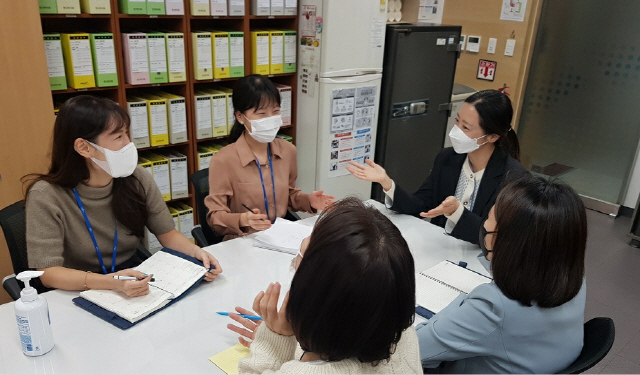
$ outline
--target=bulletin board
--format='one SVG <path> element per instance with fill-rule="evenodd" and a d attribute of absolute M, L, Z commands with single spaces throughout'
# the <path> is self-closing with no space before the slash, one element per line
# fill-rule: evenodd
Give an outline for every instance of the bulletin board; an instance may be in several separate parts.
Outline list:
<path fill-rule="evenodd" d="M 517 128 L 530 60 L 532 55 L 542 2 L 542 0 L 526 0 L 526 8 L 523 21 L 501 20 L 504 2 L 510 0 L 457 0 L 445 2 L 443 18 L 443 24 L 449 24 L 462 25 L 462 35 L 470 35 L 481 36 L 480 52 L 476 53 L 463 51 L 458 62 L 455 81 L 479 90 L 484 89 L 498 89 L 506 83 L 514 108 L 514 127 Z M 497 61 L 494 81 L 477 79 L 479 59 Z M 504 56 L 506 41 L 513 37 L 516 41 L 513 56 Z M 490 38 L 497 38 L 497 44 L 495 54 L 487 54 L 487 48 Z"/>
<path fill-rule="evenodd" d="M 478 90 L 487 89 L 499 89 L 506 83 L 514 108 L 514 127 L 517 128 L 524 91 L 537 30 L 538 22 L 543 0 L 521 0 L 517 1 L 503 0 L 449 0 L 444 2 L 444 9 L 442 24 L 462 26 L 462 34 L 467 36 L 472 35 L 481 37 L 480 49 L 478 53 L 462 51 L 457 66 L 455 81 Z M 403 21 L 410 22 L 418 22 L 418 12 L 420 0 L 403 0 Z M 496 62 L 497 67 L 493 81 L 478 79 L 479 60 L 487 60 Z M 503 5 L 508 6 L 515 3 L 521 3 L 524 10 L 522 21 L 506 20 L 503 14 Z M 506 41 L 512 37 L 516 40 L 513 56 L 504 56 Z M 489 38 L 497 38 L 496 50 L 494 54 L 487 53 Z M 519 17 L 510 17 L 515 19 Z"/>

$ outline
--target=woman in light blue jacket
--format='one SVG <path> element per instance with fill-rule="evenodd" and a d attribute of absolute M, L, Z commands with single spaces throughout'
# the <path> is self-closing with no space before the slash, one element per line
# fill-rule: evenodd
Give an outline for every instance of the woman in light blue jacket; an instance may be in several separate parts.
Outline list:
<path fill-rule="evenodd" d="M 485 222 L 481 225 L 479 242 L 485 256 L 491 263 L 493 282 L 479 286 L 467 295 L 462 295 L 417 330 L 423 367 L 442 373 L 553 373 L 563 370 L 577 358 L 582 348 L 586 286 L 584 282 L 584 262 L 587 232 L 586 212 L 579 196 L 567 185 L 527 175 L 508 184 L 499 195 Z"/>

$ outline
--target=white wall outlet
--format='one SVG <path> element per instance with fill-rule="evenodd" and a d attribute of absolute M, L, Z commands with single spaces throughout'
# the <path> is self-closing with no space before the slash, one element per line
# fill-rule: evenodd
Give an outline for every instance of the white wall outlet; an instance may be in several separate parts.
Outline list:
<path fill-rule="evenodd" d="M 490 54 L 495 54 L 496 50 L 497 40 L 496 38 L 490 38 L 488 44 L 487 53 Z"/>
<path fill-rule="evenodd" d="M 507 56 L 513 56 L 514 54 L 514 52 L 516 41 L 515 39 L 508 39 L 506 42 L 504 55 Z"/>

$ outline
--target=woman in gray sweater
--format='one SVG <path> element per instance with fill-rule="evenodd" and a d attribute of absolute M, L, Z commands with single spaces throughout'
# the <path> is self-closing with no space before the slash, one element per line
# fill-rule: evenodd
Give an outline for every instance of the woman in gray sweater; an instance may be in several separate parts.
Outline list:
<path fill-rule="evenodd" d="M 153 178 L 147 171 L 137 166 L 138 158 L 135 145 L 129 140 L 130 120 L 126 111 L 112 100 L 86 95 L 81 95 L 68 100 L 61 107 L 54 126 L 51 162 L 48 173 L 35 175 L 27 191 L 26 209 L 28 262 L 30 267 L 46 271 L 40 278 L 44 286 L 66 290 L 107 289 L 120 291 L 129 296 L 140 296 L 148 293 L 150 276 L 130 269 L 142 261 L 136 254 L 136 249 L 141 243 L 146 227 L 155 235 L 163 246 L 185 253 L 202 261 L 205 267 L 214 266 L 214 270 L 207 274 L 206 280 L 212 281 L 222 270 L 215 257 L 192 243 L 175 229 L 173 220 Z M 139 280 L 115 280 L 114 275 L 133 276 Z"/>

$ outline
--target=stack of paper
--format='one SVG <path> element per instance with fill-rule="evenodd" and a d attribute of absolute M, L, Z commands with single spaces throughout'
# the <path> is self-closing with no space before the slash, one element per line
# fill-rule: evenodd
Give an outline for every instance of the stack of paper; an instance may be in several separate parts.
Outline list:
<path fill-rule="evenodd" d="M 253 246 L 288 253 L 295 255 L 299 250 L 303 239 L 311 235 L 312 227 L 293 222 L 279 217 L 270 228 L 258 234 L 254 240 Z"/>

